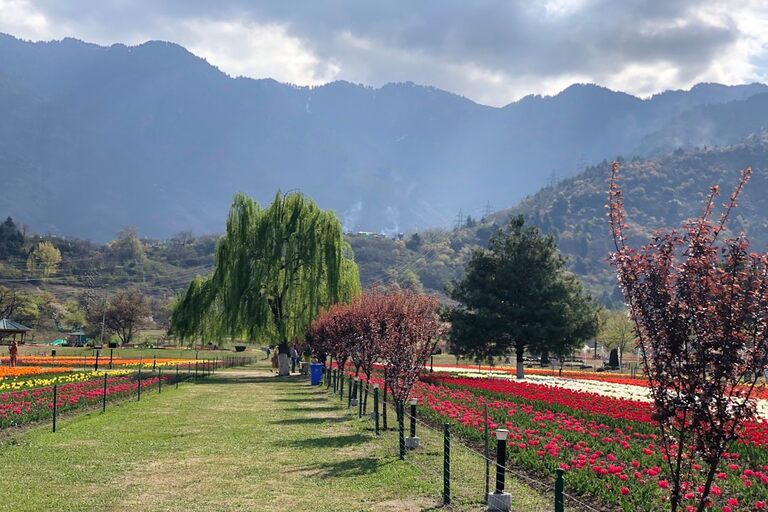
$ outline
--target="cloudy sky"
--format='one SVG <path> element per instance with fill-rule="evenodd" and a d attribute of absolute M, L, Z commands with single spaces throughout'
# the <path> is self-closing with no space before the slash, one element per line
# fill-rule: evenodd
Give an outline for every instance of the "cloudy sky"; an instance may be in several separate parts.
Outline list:
<path fill-rule="evenodd" d="M 303 85 L 315 85 L 338 79 L 378 86 L 388 82 L 409 81 L 440 87 L 489 105 L 503 105 L 530 93 L 554 94 L 573 82 L 591 82 L 643 96 L 669 88 L 687 88 L 702 80 L 732 84 L 768 80 L 768 2 L 757 0 L 475 0 L 389 0 L 383 1 L 293 0 L 0 0 L 0 31 L 28 40 L 52 40 L 69 36 L 101 44 L 136 44 L 152 39 L 175 41 L 232 76 L 267 77 Z"/>

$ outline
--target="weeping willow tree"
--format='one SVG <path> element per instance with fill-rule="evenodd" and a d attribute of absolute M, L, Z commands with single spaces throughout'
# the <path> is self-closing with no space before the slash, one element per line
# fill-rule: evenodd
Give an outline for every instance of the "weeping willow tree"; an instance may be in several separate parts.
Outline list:
<path fill-rule="evenodd" d="M 292 193 L 284 196 L 278 193 L 269 208 L 261 209 L 255 201 L 243 194 L 236 195 L 228 217 L 226 232 L 217 244 L 214 271 L 207 277 L 194 279 L 175 307 L 171 319 L 171 333 L 184 339 L 199 337 L 214 339 L 244 337 L 274 342 L 279 345 L 281 373 L 287 373 L 288 340 L 303 335 L 320 308 L 339 302 L 347 302 L 360 293 L 359 273 L 348 245 L 342 238 L 341 226 L 334 213 L 321 210 L 314 202 L 299 193 Z"/>

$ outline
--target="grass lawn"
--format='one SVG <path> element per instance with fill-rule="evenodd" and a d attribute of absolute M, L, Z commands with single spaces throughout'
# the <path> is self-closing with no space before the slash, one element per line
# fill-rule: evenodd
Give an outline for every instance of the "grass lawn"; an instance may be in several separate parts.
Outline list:
<path fill-rule="evenodd" d="M 62 420 L 55 435 L 45 426 L 0 439 L 0 497 L 0 510 L 27 511 L 52 510 L 114 510 L 205 511 L 238 510 L 273 511 L 415 511 L 435 509 L 440 497 L 441 440 L 424 431 L 424 449 L 404 462 L 397 460 L 394 431 L 377 438 L 371 433 L 369 421 L 357 419 L 323 388 L 312 388 L 297 378 L 276 378 L 260 368 L 230 370 L 196 383 L 182 384 L 178 390 L 164 387 L 161 395 L 146 393 L 140 401 L 110 406 L 105 415 L 96 412 Z M 482 466 L 461 450 L 454 450 L 458 505 L 452 510 L 482 510 L 482 485 L 467 485 L 471 478 L 482 479 Z M 549 502 L 514 481 L 511 487 L 521 511 L 550 510 Z M 471 486 L 470 496 L 461 493 Z"/>

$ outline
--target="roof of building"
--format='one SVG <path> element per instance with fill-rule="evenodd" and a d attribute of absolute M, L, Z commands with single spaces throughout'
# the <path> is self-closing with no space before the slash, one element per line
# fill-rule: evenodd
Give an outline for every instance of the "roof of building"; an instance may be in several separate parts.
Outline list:
<path fill-rule="evenodd" d="M 30 331 L 31 329 L 19 323 L 9 319 L 0 319 L 0 331 L 23 332 Z"/>

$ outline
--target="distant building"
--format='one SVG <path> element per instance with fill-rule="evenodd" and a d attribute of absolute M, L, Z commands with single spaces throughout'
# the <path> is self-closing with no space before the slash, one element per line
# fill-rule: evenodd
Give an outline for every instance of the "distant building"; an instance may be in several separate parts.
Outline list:
<path fill-rule="evenodd" d="M 73 346 L 85 346 L 87 343 L 87 339 L 86 334 L 82 331 L 76 331 L 69 333 L 67 339 L 68 345 Z"/>

